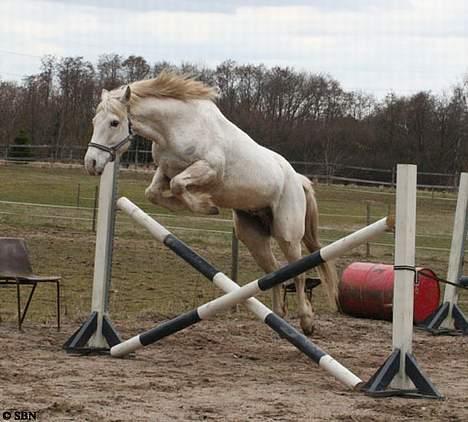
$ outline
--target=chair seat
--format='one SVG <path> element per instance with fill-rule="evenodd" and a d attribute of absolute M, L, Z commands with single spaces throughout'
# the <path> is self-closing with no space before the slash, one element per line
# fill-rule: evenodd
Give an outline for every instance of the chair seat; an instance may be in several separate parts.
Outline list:
<path fill-rule="evenodd" d="M 308 291 L 313 290 L 313 289 L 321 284 L 321 282 L 320 278 L 316 277 L 307 277 L 306 280 L 305 286 L 305 290 Z M 294 280 L 290 280 L 283 283 L 283 288 L 288 292 L 295 292 L 296 288 Z"/>
<path fill-rule="evenodd" d="M 312 295 L 313 289 L 320 285 L 321 281 L 319 277 L 306 277 L 304 290 L 307 294 L 309 301 L 313 300 L 312 299 Z M 294 280 L 288 280 L 282 284 L 283 290 L 283 300 L 286 306 L 287 302 L 287 297 L 289 293 L 296 293 L 296 286 Z"/>
<path fill-rule="evenodd" d="M 33 275 L 29 276 L 20 276 L 16 278 L 20 281 L 26 281 L 37 282 L 60 281 L 62 277 L 56 276 L 44 276 Z"/>
<path fill-rule="evenodd" d="M 4 276 L 0 274 L 0 282 L 1 284 L 1 280 L 9 280 L 14 281 L 18 280 L 20 282 L 51 282 L 58 281 L 62 280 L 60 276 L 40 276 L 36 275 L 20 276 L 11 276 L 13 275 Z"/>

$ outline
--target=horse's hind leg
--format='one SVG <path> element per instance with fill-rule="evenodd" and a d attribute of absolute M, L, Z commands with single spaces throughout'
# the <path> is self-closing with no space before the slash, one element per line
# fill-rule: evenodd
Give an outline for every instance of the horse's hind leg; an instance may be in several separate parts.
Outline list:
<path fill-rule="evenodd" d="M 305 289 L 305 275 L 301 274 L 294 278 L 295 282 L 298 307 L 298 315 L 300 319 L 300 324 L 304 334 L 309 335 L 313 333 L 314 329 L 314 322 L 312 305 L 306 296 Z M 277 239 L 279 245 L 289 263 L 295 262 L 300 259 L 302 255 L 300 242 L 290 242 Z"/>
<path fill-rule="evenodd" d="M 279 265 L 271 249 L 271 243 L 270 228 L 265 226 L 259 218 L 239 210 L 233 211 L 235 229 L 237 237 L 243 242 L 256 262 L 264 272 L 269 273 L 277 270 Z M 273 298 L 272 303 L 273 311 L 280 316 L 285 316 L 286 310 L 283 305 L 283 298 L 281 294 L 281 289 L 278 285 L 279 288 L 273 289 Z"/>
<path fill-rule="evenodd" d="M 305 232 L 305 223 L 306 205 L 304 192 L 301 184 L 296 177 L 291 176 L 287 180 L 287 184 L 280 199 L 273 210 L 272 236 L 276 239 L 280 247 L 288 262 L 291 263 L 300 259 L 302 255 L 301 242 Z M 312 305 L 307 298 L 305 292 L 305 275 L 300 273 L 295 279 L 296 290 L 301 328 L 306 335 L 311 334 L 314 329 Z"/>

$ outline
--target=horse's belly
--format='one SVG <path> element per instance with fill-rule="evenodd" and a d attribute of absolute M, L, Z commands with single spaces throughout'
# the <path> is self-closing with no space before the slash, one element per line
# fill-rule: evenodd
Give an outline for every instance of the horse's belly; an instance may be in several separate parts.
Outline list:
<path fill-rule="evenodd" d="M 275 201 L 276 197 L 276 193 L 270 189 L 262 188 L 260 187 L 254 188 L 243 186 L 231 187 L 233 186 L 225 185 L 223 187 L 217 190 L 212 193 L 213 200 L 216 205 L 222 208 L 227 208 L 247 210 L 253 210 L 266 208 L 271 206 Z"/>
<path fill-rule="evenodd" d="M 277 202 L 281 194 L 284 184 L 284 173 L 273 163 L 266 164 L 260 161 L 256 163 L 247 160 L 241 161 L 226 170 L 223 182 L 213 194 L 214 202 L 220 207 L 247 210 L 263 209 L 271 206 Z"/>

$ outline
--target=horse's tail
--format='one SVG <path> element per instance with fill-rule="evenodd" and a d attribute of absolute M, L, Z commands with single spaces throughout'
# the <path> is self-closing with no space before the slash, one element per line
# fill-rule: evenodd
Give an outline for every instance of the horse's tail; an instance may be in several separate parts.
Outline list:
<path fill-rule="evenodd" d="M 318 208 L 312 183 L 309 179 L 301 175 L 302 183 L 306 199 L 305 232 L 303 239 L 303 241 L 310 253 L 314 252 L 321 248 L 318 233 L 318 216 L 319 218 Z M 324 283 L 330 303 L 333 308 L 338 307 L 339 309 L 338 294 L 338 277 L 335 265 L 333 261 L 329 261 L 320 265 L 317 270 L 321 280 Z"/>

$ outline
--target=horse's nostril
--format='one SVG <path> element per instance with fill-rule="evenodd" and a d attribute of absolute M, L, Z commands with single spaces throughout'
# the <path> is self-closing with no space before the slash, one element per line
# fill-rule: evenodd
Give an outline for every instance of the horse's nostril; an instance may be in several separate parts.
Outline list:
<path fill-rule="evenodd" d="M 92 167 L 95 168 L 96 166 L 96 160 L 93 159 L 92 162 Z"/>

